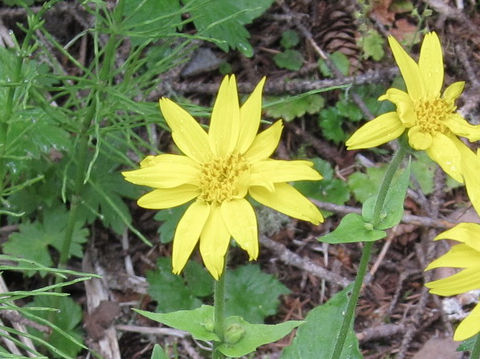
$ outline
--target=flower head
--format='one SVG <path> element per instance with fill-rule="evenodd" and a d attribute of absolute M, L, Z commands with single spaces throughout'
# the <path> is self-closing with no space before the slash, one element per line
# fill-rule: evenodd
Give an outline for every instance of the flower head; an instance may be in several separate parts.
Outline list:
<path fill-rule="evenodd" d="M 455 295 L 477 289 L 480 289 L 480 225 L 473 223 L 461 223 L 437 236 L 434 240 L 445 239 L 451 239 L 462 243 L 453 246 L 448 252 L 435 260 L 427 266 L 426 270 L 441 267 L 463 268 L 461 271 L 449 277 L 433 281 L 425 284 L 429 288 L 431 293 L 446 296 Z M 480 331 L 480 303 L 478 303 L 467 317 L 460 323 L 455 332 L 454 336 L 454 340 L 461 341 L 473 336 Z"/>
<path fill-rule="evenodd" d="M 261 80 L 244 104 L 239 106 L 235 76 L 226 76 L 222 82 L 212 112 L 208 134 L 195 119 L 182 108 L 167 98 L 159 99 L 160 107 L 166 121 L 171 129 L 173 140 L 184 155 L 166 154 L 149 156 L 140 163 L 140 169 L 123 172 L 126 181 L 155 188 L 138 200 L 139 206 L 152 209 L 163 209 L 180 205 L 193 200 L 178 224 L 174 237 L 172 263 L 174 273 L 180 274 L 198 241 L 201 255 L 205 265 L 214 278 L 218 279 L 223 270 L 225 256 L 231 237 L 249 254 L 250 261 L 258 257 L 258 243 L 257 222 L 253 207 L 245 197 L 249 195 L 258 202 L 291 216 L 317 224 L 324 220 L 318 208 L 287 182 L 299 180 L 321 180 L 321 175 L 312 168 L 312 162 L 298 160 L 292 161 L 274 160 L 269 158 L 279 143 L 283 125 L 278 121 L 258 135 L 261 115 L 261 96 L 265 78 Z"/>
<path fill-rule="evenodd" d="M 354 133 L 346 143 L 349 150 L 374 147 L 395 139 L 406 131 L 410 146 L 416 150 L 425 150 L 431 159 L 438 163 L 446 173 L 458 181 L 463 183 L 461 164 L 461 156 L 466 147 L 456 136 L 466 137 L 471 141 L 480 140 L 480 126 L 470 125 L 456 110 L 455 102 L 462 92 L 464 87 L 464 82 L 456 82 L 447 87 L 441 95 L 444 78 L 444 68 L 441 44 L 436 33 L 432 32 L 426 35 L 422 44 L 418 64 L 412 59 L 392 36 L 388 38 L 390 46 L 407 88 L 407 92 L 394 88 L 389 88 L 378 100 L 388 100 L 396 105 L 396 111 L 383 114 L 364 125 Z"/>

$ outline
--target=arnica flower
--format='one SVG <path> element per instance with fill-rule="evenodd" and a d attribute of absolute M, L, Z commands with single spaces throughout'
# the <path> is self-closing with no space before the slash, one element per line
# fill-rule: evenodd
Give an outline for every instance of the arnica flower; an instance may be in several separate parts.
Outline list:
<path fill-rule="evenodd" d="M 348 150 L 375 147 L 397 138 L 407 130 L 408 141 L 411 147 L 416 150 L 425 150 L 431 159 L 439 164 L 445 172 L 463 184 L 461 160 L 462 152 L 468 148 L 455 136 L 467 137 L 470 141 L 476 141 L 480 139 L 480 126 L 474 126 L 465 121 L 461 115 L 456 112 L 455 100 L 460 96 L 464 87 L 464 82 L 456 82 L 447 87 L 441 95 L 441 91 L 444 79 L 444 68 L 441 44 L 436 33 L 432 32 L 426 35 L 422 44 L 418 64 L 412 59 L 392 36 L 388 38 L 390 46 L 407 88 L 407 92 L 394 88 L 389 88 L 378 100 L 388 100 L 396 105 L 396 111 L 383 114 L 364 125 L 351 136 L 346 143 Z"/>
<path fill-rule="evenodd" d="M 218 279 L 223 271 L 225 257 L 231 238 L 248 253 L 250 260 L 256 259 L 259 251 L 257 223 L 254 209 L 247 199 L 247 194 L 260 203 L 293 217 L 317 224 L 324 220 L 317 207 L 287 182 L 299 180 L 321 180 L 321 176 L 312 166 L 312 162 L 300 160 L 289 161 L 269 159 L 279 142 L 283 126 L 280 120 L 258 134 L 261 116 L 262 91 L 265 79 L 261 80 L 244 104 L 239 106 L 235 76 L 226 76 L 222 82 L 213 108 L 208 134 L 189 113 L 167 98 L 160 99 L 160 108 L 172 133 L 173 140 L 183 155 L 167 154 L 146 157 L 140 164 L 140 169 L 123 172 L 126 180 L 135 184 L 151 187 L 155 189 L 138 199 L 138 206 L 151 209 L 163 209 L 178 206 L 193 200 L 179 222 L 174 236 L 172 260 L 173 272 L 177 274 L 181 272 L 197 243 L 205 266 L 214 278 Z"/>
<path fill-rule="evenodd" d="M 449 239 L 457 241 L 462 243 L 455 245 L 445 254 L 435 260 L 427 266 L 426 270 L 441 267 L 463 268 L 461 271 L 449 277 L 433 281 L 425 284 L 429 288 L 431 293 L 446 296 L 455 295 L 477 289 L 480 289 L 480 224 L 470 223 L 462 223 L 438 235 L 434 240 L 445 239 Z M 471 312 L 457 327 L 454 336 L 454 340 L 459 341 L 469 338 L 480 332 L 480 303 L 478 303 Z"/>

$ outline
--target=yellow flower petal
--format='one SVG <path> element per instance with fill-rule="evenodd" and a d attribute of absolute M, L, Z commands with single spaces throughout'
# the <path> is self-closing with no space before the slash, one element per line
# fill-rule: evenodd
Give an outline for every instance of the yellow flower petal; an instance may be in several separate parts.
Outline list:
<path fill-rule="evenodd" d="M 480 224 L 472 223 L 461 223 L 456 225 L 456 226 L 441 233 L 435 237 L 435 240 L 448 239 L 453 240 L 464 243 L 480 253 Z"/>
<path fill-rule="evenodd" d="M 454 142 L 448 137 L 439 132 L 437 132 L 432 138 L 432 144 L 426 151 L 429 156 L 433 161 L 437 162 L 444 171 L 458 182 L 463 183 L 463 179 L 461 169 L 461 155 Z"/>
<path fill-rule="evenodd" d="M 462 143 L 460 143 L 464 146 L 462 153 L 462 170 L 464 178 L 466 190 L 469 198 L 473 206 L 478 213 L 480 213 L 480 160 L 479 155 L 474 153 Z"/>
<path fill-rule="evenodd" d="M 480 140 L 480 125 L 472 125 L 465 120 L 460 114 L 456 113 L 452 113 L 443 122 L 455 135 L 469 139 L 471 142 Z"/>
<path fill-rule="evenodd" d="M 167 123 L 172 131 L 172 137 L 178 147 L 184 154 L 198 162 L 203 162 L 208 159 L 208 158 L 211 153 L 207 134 L 196 120 L 187 112 L 175 103 L 167 98 L 161 98 L 159 101 L 161 111 Z"/>
<path fill-rule="evenodd" d="M 381 115 L 365 124 L 361 127 L 345 142 L 348 150 L 368 148 L 375 147 L 397 138 L 404 132 L 405 128 L 401 122 L 396 112 L 390 112 Z"/>
<path fill-rule="evenodd" d="M 453 340 L 457 341 L 462 341 L 467 339 L 475 335 L 480 332 L 480 302 L 474 308 L 468 316 L 460 323 L 455 332 Z"/>
<path fill-rule="evenodd" d="M 462 293 L 472 290 L 480 288 L 480 278 L 478 275 L 480 268 L 480 266 L 476 266 L 478 267 L 468 268 L 463 270 L 449 277 L 426 283 L 425 286 L 430 289 L 430 293 L 446 296 L 456 295 Z"/>
<path fill-rule="evenodd" d="M 429 148 L 432 144 L 433 138 L 432 140 L 432 136 L 429 133 L 423 132 L 421 128 L 419 126 L 415 126 L 411 128 L 410 128 L 408 132 L 408 137 L 410 146 L 414 149 L 417 150 L 425 150 Z"/>
<path fill-rule="evenodd" d="M 178 206 L 187 202 L 193 199 L 199 195 L 200 191 L 198 187 L 192 185 L 186 184 L 173 188 L 163 189 L 156 189 L 144 195 L 138 199 L 137 204 L 141 207 L 149 209 L 164 209 Z"/>
<path fill-rule="evenodd" d="M 239 245 L 243 249 L 249 254 L 249 259 L 252 260 L 257 259 L 259 250 L 257 222 L 255 213 L 252 207 L 248 201 L 244 199 L 240 199 L 238 200 L 228 201 L 223 203 L 221 207 L 221 212 L 225 223 L 231 235 Z"/>
<path fill-rule="evenodd" d="M 254 140 L 252 144 L 245 154 L 246 161 L 253 162 L 265 159 L 269 157 L 275 150 L 280 140 L 281 134 L 283 129 L 283 125 L 281 119 L 262 132 L 257 135 Z"/>
<path fill-rule="evenodd" d="M 273 192 L 269 191 L 263 187 L 254 186 L 250 188 L 249 193 L 254 199 L 264 205 L 272 208 L 289 216 L 303 220 L 309 221 L 314 224 L 318 224 L 323 221 L 323 216 L 315 205 L 289 184 L 283 183 L 277 183 Z"/>
<path fill-rule="evenodd" d="M 239 134 L 240 124 L 240 112 L 236 82 L 234 75 L 229 76 L 225 76 L 221 84 L 212 112 L 209 133 L 209 140 L 212 151 L 218 156 L 225 156 L 232 153 L 237 143 Z"/>
<path fill-rule="evenodd" d="M 198 180 L 200 172 L 200 167 L 195 161 L 188 157 L 179 155 L 165 154 L 153 157 L 149 157 L 146 162 L 142 161 L 143 168 L 135 170 L 121 172 L 126 180 L 132 183 L 157 188 L 170 188 L 179 186 L 187 183 L 196 185 L 200 184 Z"/>
<path fill-rule="evenodd" d="M 271 183 L 286 182 L 304 180 L 321 180 L 322 176 L 314 169 L 312 168 L 313 164 L 312 162 L 299 160 L 293 161 L 288 161 L 268 159 L 267 160 L 259 161 L 254 163 L 251 168 L 251 174 L 250 185 L 255 186 L 262 186 L 266 180 Z"/>
<path fill-rule="evenodd" d="M 465 268 L 475 266 L 479 266 L 480 260 L 480 252 L 467 245 L 462 243 L 455 245 L 446 253 L 433 261 L 429 264 L 425 270 L 430 270 L 435 268 L 444 267 L 461 268 Z M 477 242 L 480 237 L 477 236 Z"/>
<path fill-rule="evenodd" d="M 256 136 L 260 125 L 262 105 L 262 91 L 266 79 L 264 76 L 257 85 L 252 93 L 240 109 L 240 128 L 238 141 L 236 149 L 241 154 L 245 153 L 252 143 Z"/>
<path fill-rule="evenodd" d="M 182 271 L 186 263 L 199 239 L 201 233 L 209 216 L 210 210 L 210 206 L 200 201 L 195 201 L 186 211 L 177 226 L 173 242 L 172 265 L 172 269 L 173 273 L 178 274 Z"/>
<path fill-rule="evenodd" d="M 409 94 L 412 99 L 424 98 L 426 94 L 419 67 L 417 64 L 405 51 L 393 36 L 389 36 L 388 39 L 392 52 L 401 72 L 402 76 L 404 80 Z"/>
<path fill-rule="evenodd" d="M 405 92 L 395 88 L 389 88 L 384 95 L 380 96 L 378 100 L 388 100 L 397 106 L 396 111 L 400 120 L 404 126 L 408 128 L 414 126 L 417 121 L 417 118 L 414 105 L 409 95 Z"/>
<path fill-rule="evenodd" d="M 419 60 L 419 67 L 423 80 L 424 85 L 425 83 L 426 96 L 430 98 L 439 97 L 444 78 L 444 70 L 442 50 L 439 38 L 435 32 L 430 32 L 425 35 L 421 48 Z"/>
<path fill-rule="evenodd" d="M 454 103 L 456 99 L 460 96 L 464 89 L 465 83 L 464 81 L 461 81 L 453 83 L 447 87 L 444 91 L 442 98 L 448 102 L 452 104 Z"/>
<path fill-rule="evenodd" d="M 230 233 L 227 228 L 222 217 L 220 207 L 216 206 L 212 206 L 211 211 L 200 236 L 200 252 L 204 263 L 207 269 L 217 281 L 222 274 L 224 266 L 225 257 L 230 240 Z"/>

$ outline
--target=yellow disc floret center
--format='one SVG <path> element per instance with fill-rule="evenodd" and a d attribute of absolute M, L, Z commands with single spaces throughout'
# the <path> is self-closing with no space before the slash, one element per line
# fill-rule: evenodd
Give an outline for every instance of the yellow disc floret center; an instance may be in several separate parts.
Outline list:
<path fill-rule="evenodd" d="M 201 165 L 200 184 L 201 193 L 199 198 L 208 203 L 218 205 L 225 201 L 228 201 L 237 198 L 242 198 L 246 195 L 247 187 L 247 181 L 249 170 L 249 166 L 242 155 L 234 153 L 224 158 L 216 158 Z"/>
<path fill-rule="evenodd" d="M 455 110 L 453 105 L 440 98 L 433 99 L 419 101 L 415 106 L 415 110 L 417 118 L 417 126 L 419 126 L 422 132 L 432 135 L 438 132 L 445 133 L 447 128 L 443 123 L 447 116 Z"/>

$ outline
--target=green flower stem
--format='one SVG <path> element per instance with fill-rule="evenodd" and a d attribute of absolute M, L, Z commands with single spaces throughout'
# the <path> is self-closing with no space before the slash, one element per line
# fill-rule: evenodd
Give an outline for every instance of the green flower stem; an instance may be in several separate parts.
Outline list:
<path fill-rule="evenodd" d="M 368 264 L 370 259 L 372 246 L 373 247 L 373 241 L 371 242 L 366 242 L 363 248 L 362 254 L 352 291 L 339 335 L 337 339 L 332 357 L 332 359 L 339 359 L 341 355 L 348 331 L 350 328 L 352 320 L 358 300 Z M 407 145 L 402 137 L 399 142 L 400 146 L 393 158 L 386 171 L 385 176 L 379 189 L 374 209 L 372 221 L 373 229 L 379 224 L 380 220 L 381 211 L 384 205 L 386 196 L 394 175 L 406 154 L 407 152 Z"/>
<path fill-rule="evenodd" d="M 224 342 L 225 319 L 225 285 L 226 269 L 224 263 L 224 269 L 222 274 L 216 282 L 215 280 L 214 295 L 214 330 L 217 335 L 220 339 L 220 343 Z M 216 349 L 216 345 L 214 345 L 212 355 L 212 359 L 221 359 L 225 356 Z"/>
<path fill-rule="evenodd" d="M 470 359 L 479 359 L 480 357 L 480 334 L 477 334 L 476 339 L 474 344 L 473 349 L 470 356 Z"/>

